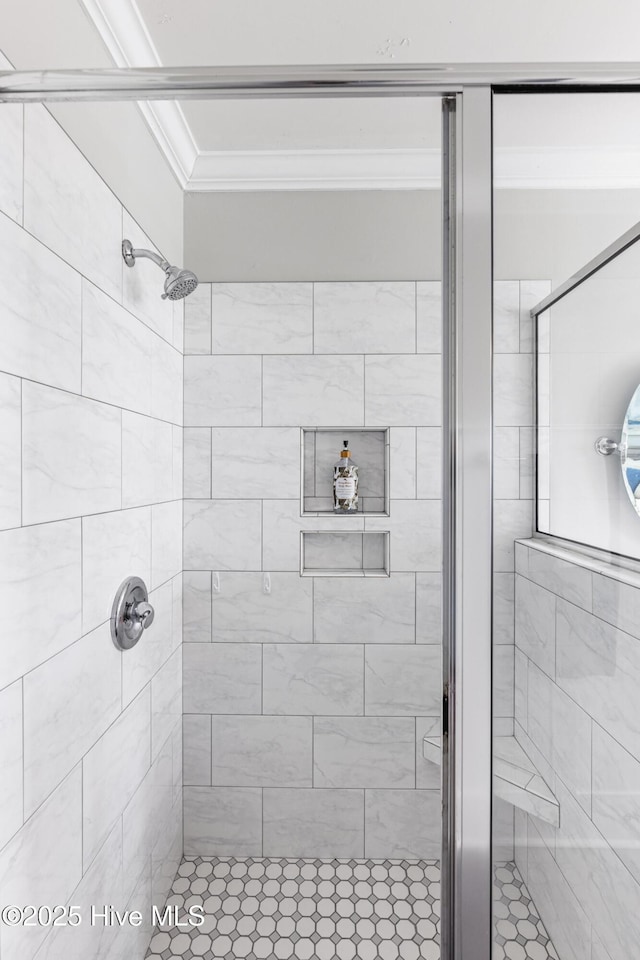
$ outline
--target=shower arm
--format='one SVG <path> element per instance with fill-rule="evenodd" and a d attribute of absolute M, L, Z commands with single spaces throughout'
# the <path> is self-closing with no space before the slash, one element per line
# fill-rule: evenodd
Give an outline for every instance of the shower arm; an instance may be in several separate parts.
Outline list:
<path fill-rule="evenodd" d="M 130 267 L 134 267 L 136 258 L 147 258 L 151 260 L 157 265 L 166 273 L 171 266 L 168 261 L 152 251 L 145 249 L 141 249 L 133 248 L 129 240 L 124 240 L 122 244 L 122 252 L 125 263 Z"/>

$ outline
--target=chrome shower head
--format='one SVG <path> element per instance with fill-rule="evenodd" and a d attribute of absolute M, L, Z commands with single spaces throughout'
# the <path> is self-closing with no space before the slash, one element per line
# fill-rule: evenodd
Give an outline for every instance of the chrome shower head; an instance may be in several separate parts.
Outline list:
<path fill-rule="evenodd" d="M 144 249 L 134 249 L 130 241 L 126 238 L 122 243 L 122 257 L 129 268 L 135 266 L 135 262 L 138 257 L 148 258 L 164 270 L 166 277 L 164 287 L 165 292 L 161 295 L 161 299 L 169 299 L 173 301 L 182 299 L 189 295 L 198 285 L 198 278 L 192 271 L 181 269 L 170 264 L 160 256 L 152 251 Z"/>

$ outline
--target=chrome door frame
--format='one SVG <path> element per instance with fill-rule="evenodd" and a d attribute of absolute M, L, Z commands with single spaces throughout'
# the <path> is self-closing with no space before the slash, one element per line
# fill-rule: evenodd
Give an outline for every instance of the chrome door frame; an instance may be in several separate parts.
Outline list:
<path fill-rule="evenodd" d="M 491 810 L 492 806 L 491 673 L 492 490 L 491 473 L 492 401 L 492 229 L 491 110 L 492 92 L 640 91 L 640 63 L 559 63 L 553 64 L 371 65 L 27 71 L 0 71 L 0 102 L 93 101 L 125 100 L 433 96 L 444 97 L 443 140 L 443 192 L 444 472 L 444 575 L 443 792 L 443 960 L 491 960 L 492 884 Z"/>

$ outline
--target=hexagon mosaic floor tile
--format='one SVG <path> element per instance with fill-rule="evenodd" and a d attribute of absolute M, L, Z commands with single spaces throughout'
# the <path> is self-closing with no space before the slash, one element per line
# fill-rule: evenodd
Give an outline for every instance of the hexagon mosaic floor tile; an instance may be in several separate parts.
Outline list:
<path fill-rule="evenodd" d="M 194 960 L 379 960 L 439 960 L 440 871 L 436 861 L 317 860 L 197 858 L 182 862 L 166 904 L 177 907 L 183 921 L 190 907 L 199 906 L 204 912 L 204 923 L 190 928 L 171 926 L 158 929 L 152 938 L 146 960 Z M 506 864 L 495 879 L 499 924 L 505 923 L 498 935 L 495 958 L 514 960 L 558 960 L 514 865 Z"/>

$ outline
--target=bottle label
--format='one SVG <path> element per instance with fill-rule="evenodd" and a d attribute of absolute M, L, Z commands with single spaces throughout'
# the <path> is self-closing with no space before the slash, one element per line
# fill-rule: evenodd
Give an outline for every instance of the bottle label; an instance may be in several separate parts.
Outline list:
<path fill-rule="evenodd" d="M 356 482 L 354 477 L 337 477 L 335 481 L 335 497 L 339 500 L 350 500 L 356 495 Z"/>

